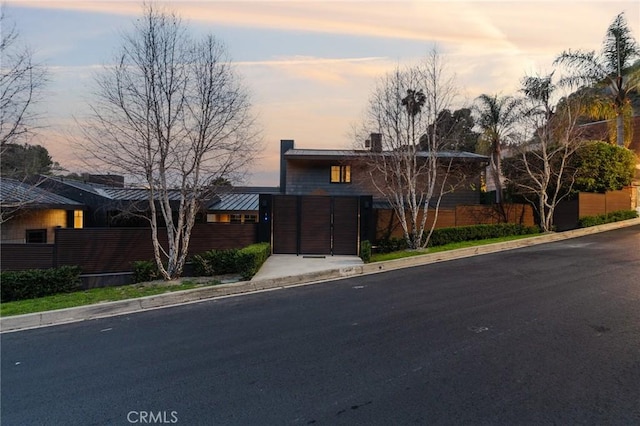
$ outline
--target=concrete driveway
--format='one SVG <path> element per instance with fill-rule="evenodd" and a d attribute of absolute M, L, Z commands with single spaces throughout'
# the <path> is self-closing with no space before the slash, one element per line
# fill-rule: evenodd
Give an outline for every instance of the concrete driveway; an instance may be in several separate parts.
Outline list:
<path fill-rule="evenodd" d="M 258 272 L 252 279 L 252 281 L 267 279 L 279 278 L 310 273 L 339 269 L 352 266 L 363 265 L 361 257 L 355 256 L 337 255 L 333 256 L 329 255 L 298 255 L 276 254 L 270 256 Z"/>

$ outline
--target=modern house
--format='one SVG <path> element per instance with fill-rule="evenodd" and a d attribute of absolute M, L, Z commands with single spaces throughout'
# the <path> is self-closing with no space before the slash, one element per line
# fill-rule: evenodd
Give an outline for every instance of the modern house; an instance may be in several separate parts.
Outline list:
<path fill-rule="evenodd" d="M 373 157 L 390 155 L 381 149 L 380 135 L 372 134 L 369 150 L 342 150 L 296 149 L 293 140 L 281 140 L 280 161 L 280 193 L 276 195 L 263 195 L 260 199 L 260 221 L 263 229 L 270 229 L 269 235 L 274 253 L 313 254 L 359 254 L 359 241 L 366 240 L 375 241 L 380 235 L 381 229 L 393 221 L 393 214 L 388 203 L 375 187 L 367 160 Z M 439 161 L 458 164 L 473 164 L 475 172 L 472 176 L 466 176 L 456 190 L 443 195 L 440 205 L 441 209 L 455 212 L 456 206 L 480 204 L 481 173 L 489 159 L 481 155 L 464 152 L 441 152 L 437 154 Z M 438 226 L 455 226 L 455 218 L 445 214 Z M 267 234 L 263 233 L 260 240 L 266 240 Z M 429 153 L 418 153 L 426 157 Z"/>

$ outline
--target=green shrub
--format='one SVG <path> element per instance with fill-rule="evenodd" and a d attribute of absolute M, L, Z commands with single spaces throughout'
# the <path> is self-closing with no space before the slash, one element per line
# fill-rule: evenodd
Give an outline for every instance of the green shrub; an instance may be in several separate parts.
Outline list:
<path fill-rule="evenodd" d="M 136 261 L 132 262 L 133 274 L 133 282 L 136 283 L 157 280 L 163 278 L 154 260 L 147 260 L 145 261 Z"/>
<path fill-rule="evenodd" d="M 438 246 L 458 242 L 480 240 L 518 235 L 525 235 L 539 233 L 539 227 L 528 227 L 520 224 L 506 223 L 499 224 L 490 224 L 466 226 L 445 228 L 435 229 L 429 241 L 428 246 Z"/>
<path fill-rule="evenodd" d="M 193 257 L 194 271 L 195 275 L 202 276 L 208 276 L 233 273 L 237 273 L 237 259 L 238 249 L 228 249 L 226 250 L 209 250 Z"/>
<path fill-rule="evenodd" d="M 370 242 L 371 241 L 365 240 L 360 242 L 360 258 L 364 261 L 362 262 L 366 263 L 370 262 L 372 251 L 372 246 Z"/>
<path fill-rule="evenodd" d="M 259 243 L 255 244 L 252 244 L 237 251 L 235 265 L 236 263 L 236 272 L 240 273 L 240 274 L 244 280 L 248 280 L 254 276 L 270 255 L 271 249 L 269 243 Z"/>
<path fill-rule="evenodd" d="M 248 279 L 252 277 L 262 265 L 270 254 L 270 245 L 267 243 L 256 243 L 240 249 L 212 250 L 193 256 L 192 260 L 194 267 L 194 274 L 198 276 L 207 276 L 237 273 L 241 275 L 243 279 Z"/>
<path fill-rule="evenodd" d="M 388 253 L 397 251 L 406 250 L 407 246 L 406 240 L 403 238 L 397 238 L 393 237 L 388 239 L 379 240 L 376 245 L 377 247 L 376 249 L 377 253 Z"/>
<path fill-rule="evenodd" d="M 81 282 L 79 276 L 82 270 L 77 266 L 62 266 L 62 267 L 43 270 L 7 271 L 0 274 L 1 287 L 0 300 L 3 302 L 36 298 L 54 294 L 71 292 L 80 289 Z"/>
<path fill-rule="evenodd" d="M 518 235 L 525 235 L 539 233 L 539 228 L 535 226 L 529 227 L 520 224 L 504 223 L 499 224 L 493 224 L 440 228 L 434 230 L 428 243 L 430 247 L 443 245 L 451 243 L 504 237 Z M 378 253 L 386 253 L 404 250 L 408 247 L 404 239 L 390 238 L 392 239 L 378 241 Z"/>
<path fill-rule="evenodd" d="M 574 168 L 578 169 L 575 178 L 574 190 L 586 192 L 601 192 L 619 190 L 631 183 L 635 172 L 636 158 L 633 152 L 628 149 L 604 142 L 595 141 L 586 144 L 577 151 Z"/>
<path fill-rule="evenodd" d="M 594 226 L 609 223 L 625 220 L 636 218 L 638 217 L 638 212 L 635 210 L 620 210 L 605 214 L 594 216 L 587 216 L 580 218 L 578 223 L 580 228 L 582 228 Z"/>

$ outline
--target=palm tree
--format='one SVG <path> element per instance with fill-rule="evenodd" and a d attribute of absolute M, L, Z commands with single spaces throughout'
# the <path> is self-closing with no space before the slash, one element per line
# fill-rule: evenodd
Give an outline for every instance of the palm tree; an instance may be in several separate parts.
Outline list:
<path fill-rule="evenodd" d="M 415 118 L 420 112 L 426 101 L 426 97 L 421 90 L 407 89 L 407 96 L 402 99 L 402 105 L 406 107 L 408 113 L 410 118 L 412 137 L 411 142 L 415 150 L 416 146 L 415 133 Z"/>
<path fill-rule="evenodd" d="M 602 87 L 609 86 L 608 108 L 604 108 L 602 103 L 598 104 L 592 111 L 599 111 L 599 115 L 606 117 L 608 112 L 616 118 L 616 138 L 618 146 L 624 146 L 625 139 L 624 128 L 624 116 L 630 112 L 630 104 L 629 93 L 640 88 L 640 69 L 632 67 L 635 61 L 640 55 L 640 49 L 629 28 L 624 17 L 624 13 L 619 13 L 609 27 L 606 34 L 601 52 L 597 55 L 595 51 L 570 50 L 562 52 L 553 63 L 569 66 L 573 73 L 559 80 L 559 84 L 575 87 L 596 85 Z"/>
<path fill-rule="evenodd" d="M 490 148 L 491 166 L 492 176 L 496 186 L 496 203 L 502 204 L 501 157 L 501 150 L 503 145 L 513 138 L 515 131 L 515 126 L 520 117 L 519 107 L 521 103 L 519 99 L 509 96 L 503 96 L 482 94 L 476 99 L 476 103 L 474 107 L 477 117 L 477 123 L 481 130 L 481 140 L 489 144 Z"/>

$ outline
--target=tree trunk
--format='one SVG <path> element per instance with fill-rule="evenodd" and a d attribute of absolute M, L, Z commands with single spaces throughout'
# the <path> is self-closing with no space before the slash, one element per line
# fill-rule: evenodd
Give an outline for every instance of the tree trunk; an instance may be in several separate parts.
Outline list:
<path fill-rule="evenodd" d="M 623 116 L 620 112 L 616 117 L 616 131 L 617 145 L 621 147 L 625 147 L 624 136 L 624 118 Z"/>

